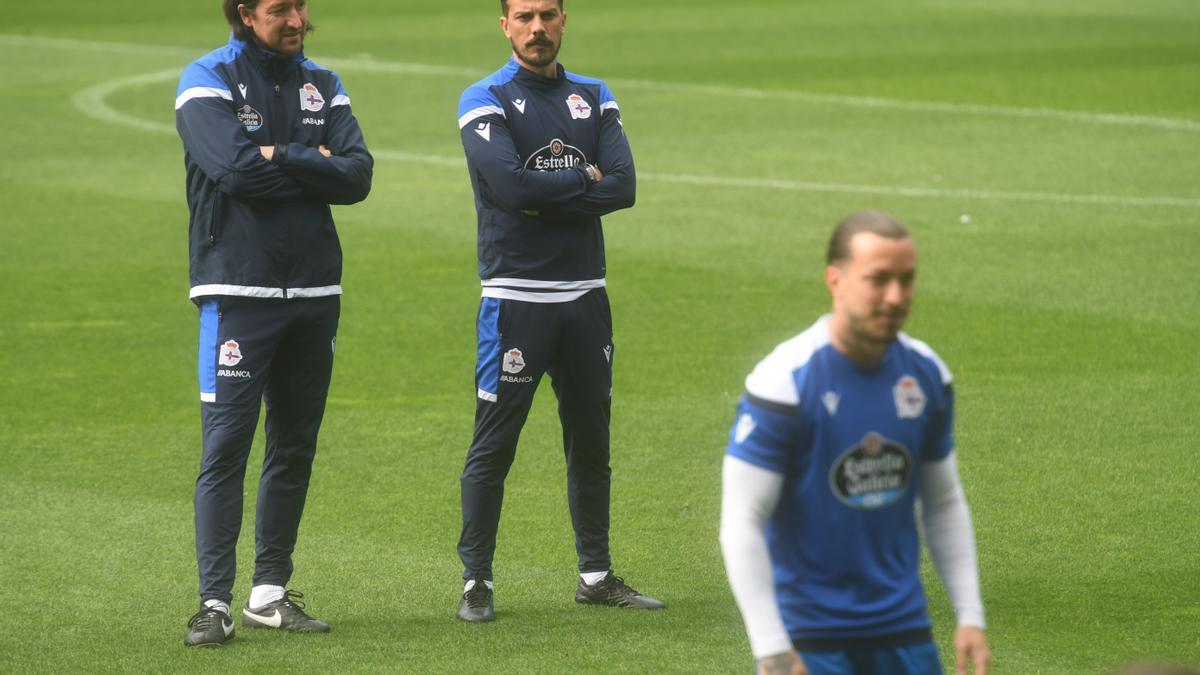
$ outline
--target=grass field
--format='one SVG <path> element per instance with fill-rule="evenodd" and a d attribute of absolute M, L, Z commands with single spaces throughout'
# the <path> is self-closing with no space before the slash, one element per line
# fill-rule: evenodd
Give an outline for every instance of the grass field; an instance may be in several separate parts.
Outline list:
<path fill-rule="evenodd" d="M 458 476 L 470 436 L 474 394 L 475 218 L 455 122 L 458 92 L 507 58 L 494 2 L 314 1 L 308 55 L 340 71 L 377 162 L 373 194 L 365 203 L 335 212 L 347 258 L 338 359 L 292 582 L 336 632 L 318 637 L 241 632 L 227 650 L 185 651 L 180 642 L 196 602 L 191 499 L 200 446 L 195 367 L 196 311 L 189 302 L 181 145 L 172 128 L 177 72 L 227 38 L 216 1 L 141 4 L 54 0 L 5 7 L 0 47 L 9 131 L 0 154 L 0 436 L 0 672 L 131 671 L 748 672 L 752 662 L 716 547 L 720 460 L 743 376 L 772 346 L 807 326 L 829 303 L 819 280 L 824 241 L 835 220 L 864 206 L 891 210 L 916 231 L 923 275 L 908 332 L 933 344 L 957 376 L 959 461 L 974 515 L 996 673 L 1097 674 L 1135 657 L 1200 662 L 1200 478 L 1196 338 L 1200 327 L 1200 7 L 1195 0 L 811 0 L 569 1 L 570 29 L 561 59 L 572 70 L 605 78 L 617 94 L 639 168 L 638 206 L 605 219 L 616 338 L 613 547 L 618 573 L 672 604 L 666 612 L 635 614 L 573 606 L 574 560 L 556 415 L 548 386 L 538 396 L 509 483 L 496 569 L 498 622 L 483 627 L 458 623 Z M 944 659 L 953 619 L 935 576 L 925 572 Z M 253 537 L 243 537 L 236 604 L 248 594 Z M 260 430 L 246 486 L 252 497 L 262 450 Z"/>

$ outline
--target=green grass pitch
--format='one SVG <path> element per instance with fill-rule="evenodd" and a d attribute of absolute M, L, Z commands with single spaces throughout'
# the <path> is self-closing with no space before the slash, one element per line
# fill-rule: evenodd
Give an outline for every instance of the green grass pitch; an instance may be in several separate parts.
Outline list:
<path fill-rule="evenodd" d="M 820 279 L 824 239 L 835 220 L 864 206 L 892 211 L 915 230 L 922 267 L 910 331 L 938 349 L 957 376 L 959 461 L 974 516 L 996 673 L 1097 674 L 1135 657 L 1200 662 L 1200 463 L 1197 459 L 1200 368 L 1200 9 L 1194 0 L 746 0 L 568 1 L 570 24 L 562 59 L 571 70 L 607 79 L 619 100 L 641 175 L 637 207 L 605 219 L 616 336 L 613 547 L 618 573 L 672 604 L 664 613 L 629 613 L 574 606 L 574 558 L 558 429 L 549 386 L 540 393 L 510 478 L 497 561 L 497 624 L 456 623 L 458 481 L 473 416 L 474 313 L 478 302 L 474 213 L 455 122 L 458 92 L 507 58 L 495 1 L 316 0 L 307 54 L 340 70 L 378 164 L 370 200 L 335 212 L 347 258 L 337 364 L 292 582 L 336 631 L 327 637 L 242 632 L 227 649 L 195 652 L 180 644 L 196 600 L 191 498 L 200 445 L 195 363 L 196 311 L 188 301 L 181 143 L 172 131 L 176 73 L 227 39 L 217 2 L 117 3 L 54 0 L 6 6 L 0 36 L 6 132 L 0 155 L 0 672 L 156 671 L 651 672 L 749 672 L 752 661 L 716 546 L 720 460 L 743 376 L 773 345 L 806 327 L 829 303 Z M 925 579 L 944 660 L 954 619 L 929 567 Z M 254 547 L 246 519 L 235 603 L 245 602 Z M 246 486 L 252 500 L 262 451 L 260 430 Z"/>

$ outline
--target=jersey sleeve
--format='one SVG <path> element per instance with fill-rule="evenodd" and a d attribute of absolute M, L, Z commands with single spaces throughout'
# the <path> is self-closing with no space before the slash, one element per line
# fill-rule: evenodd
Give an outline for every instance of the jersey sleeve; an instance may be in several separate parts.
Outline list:
<path fill-rule="evenodd" d="M 477 85 L 467 89 L 460 98 L 458 123 L 469 170 L 476 175 L 482 197 L 508 210 L 522 210 L 539 211 L 559 205 L 585 193 L 590 182 L 582 166 L 562 171 L 548 172 L 526 169 L 520 159 L 499 100 L 485 86 Z"/>
<path fill-rule="evenodd" d="M 216 184 L 218 190 L 233 197 L 248 201 L 260 200 L 283 201 L 299 199 L 304 196 L 304 188 L 277 165 L 264 157 L 259 148 L 249 137 L 235 115 L 232 105 L 232 95 L 227 84 L 212 70 L 198 63 L 192 63 L 184 72 L 177 91 L 176 106 L 176 126 L 188 156 L 201 172 Z"/>
<path fill-rule="evenodd" d="M 783 350 L 778 349 L 758 364 L 746 380 L 746 391 L 738 405 L 737 418 L 729 435 L 727 454 L 759 467 L 778 473 L 785 473 L 790 464 L 801 435 L 801 413 L 797 387 Z"/>
<path fill-rule="evenodd" d="M 929 438 L 924 459 L 933 462 L 944 460 L 954 449 L 953 431 L 954 413 L 954 392 L 952 384 L 948 383 L 943 385 L 941 395 L 931 415 L 930 422 Z"/>
<path fill-rule="evenodd" d="M 373 174 L 373 158 L 367 149 L 361 129 L 351 109 L 350 99 L 337 75 L 332 73 L 335 85 L 335 94 L 332 98 L 324 144 L 334 155 L 326 158 L 318 149 L 295 143 L 277 146 L 274 161 L 308 190 L 330 204 L 352 204 L 363 200 L 370 192 Z"/>
<path fill-rule="evenodd" d="M 619 107 L 607 85 L 600 83 L 600 129 L 596 163 L 600 168 L 604 178 L 590 186 L 585 193 L 571 200 L 557 214 L 566 217 L 599 217 L 621 209 L 633 207 L 636 197 L 636 176 L 631 148 L 626 137 Z"/>

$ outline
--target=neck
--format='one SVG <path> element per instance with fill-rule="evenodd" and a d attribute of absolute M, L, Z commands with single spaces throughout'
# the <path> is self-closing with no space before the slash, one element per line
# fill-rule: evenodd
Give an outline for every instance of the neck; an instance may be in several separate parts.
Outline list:
<path fill-rule="evenodd" d="M 880 365 L 888 349 L 889 344 L 866 340 L 856 337 L 842 319 L 835 314 L 830 321 L 830 338 L 834 348 L 850 360 L 861 366 L 870 368 Z"/>
<path fill-rule="evenodd" d="M 537 67 L 527 63 L 515 51 L 513 56 L 521 67 L 532 72 L 548 78 L 553 78 L 557 77 L 558 69 L 558 62 L 555 60 L 543 67 Z"/>

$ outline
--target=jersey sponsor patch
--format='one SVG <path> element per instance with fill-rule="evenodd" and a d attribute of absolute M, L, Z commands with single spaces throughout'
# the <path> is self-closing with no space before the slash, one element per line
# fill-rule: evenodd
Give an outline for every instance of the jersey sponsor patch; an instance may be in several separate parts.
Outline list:
<path fill-rule="evenodd" d="M 239 343 L 234 340 L 228 340 L 221 346 L 220 351 L 219 362 L 221 366 L 230 367 L 236 366 L 243 358 Z"/>
<path fill-rule="evenodd" d="M 893 393 L 898 417 L 902 419 L 919 417 L 924 410 L 927 398 L 914 377 L 906 375 L 901 377 L 893 388 Z"/>
<path fill-rule="evenodd" d="M 903 496 L 910 484 L 913 464 L 910 451 L 901 444 L 874 432 L 868 432 L 860 442 L 847 450 L 834 462 L 829 475 L 829 484 L 836 497 L 843 503 L 852 508 L 863 510 L 881 509 L 893 504 Z"/>
<path fill-rule="evenodd" d="M 526 169 L 542 171 L 557 171 L 566 170 L 587 164 L 587 157 L 579 148 L 566 144 L 560 139 L 555 138 L 548 145 L 541 148 L 529 156 L 524 164 Z"/>
<path fill-rule="evenodd" d="M 591 106 L 587 103 L 585 99 L 578 94 L 572 94 L 565 100 L 573 120 L 574 119 L 586 119 L 590 118 L 592 111 Z"/>
<path fill-rule="evenodd" d="M 307 83 L 299 90 L 301 110 L 305 111 L 318 112 L 325 106 L 325 100 L 321 95 L 317 87 L 311 83 Z"/>
<path fill-rule="evenodd" d="M 248 105 L 244 105 L 235 112 L 238 120 L 245 128 L 249 132 L 254 132 L 261 128 L 263 124 L 263 117 L 257 110 Z"/>
<path fill-rule="evenodd" d="M 504 354 L 502 365 L 504 372 L 514 374 L 518 374 L 524 369 L 526 364 L 523 358 L 523 354 L 519 348 L 512 348 Z"/>

